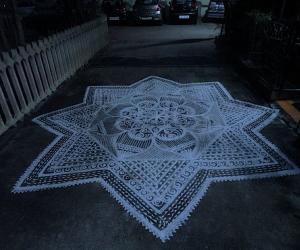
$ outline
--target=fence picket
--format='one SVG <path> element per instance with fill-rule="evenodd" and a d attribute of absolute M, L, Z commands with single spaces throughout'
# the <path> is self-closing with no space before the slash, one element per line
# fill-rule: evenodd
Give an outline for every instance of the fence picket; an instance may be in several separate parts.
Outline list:
<path fill-rule="evenodd" d="M 12 124 L 13 122 L 13 117 L 10 110 L 5 97 L 1 87 L 0 88 L 0 106 L 3 112 L 4 118 L 6 120 L 6 124 Z M 3 129 L 3 130 L 5 129 L 1 127 L 4 127 L 4 122 L 2 118 L 1 117 L 0 115 L 0 117 L 1 119 L 3 123 L 1 126 L 0 131 Z"/>
<path fill-rule="evenodd" d="M 0 117 L 0 134 L 4 132 L 5 131 L 7 127 L 6 127 L 4 122 L 1 116 Z"/>
<path fill-rule="evenodd" d="M 24 68 L 23 70 L 22 63 L 22 58 L 17 52 L 14 48 L 12 51 L 11 49 L 11 56 L 13 60 L 15 63 L 16 72 L 18 75 L 20 80 L 20 84 L 22 87 L 24 91 L 25 96 L 27 103 L 28 108 L 30 109 L 33 107 L 34 103 L 32 95 L 30 91 L 29 84 L 25 75 Z"/>
<path fill-rule="evenodd" d="M 6 78 L 12 87 L 20 105 L 19 108 L 23 113 L 27 112 L 27 106 L 26 104 L 24 95 L 21 88 L 19 80 L 16 74 L 15 68 L 15 64 L 14 62 L 7 52 L 3 53 L 2 53 L 4 61 L 7 65 L 6 72 Z"/>
<path fill-rule="evenodd" d="M 42 81 L 42 85 L 44 89 L 44 90 L 47 94 L 48 95 L 52 94 L 51 93 L 50 84 L 49 86 L 48 80 L 46 76 L 45 68 L 45 64 L 42 61 L 41 53 L 42 51 L 38 46 L 36 42 L 33 42 L 32 45 L 33 49 L 35 52 L 35 56 L 36 62 L 38 67 L 37 68 L 39 72 Z"/>
<path fill-rule="evenodd" d="M 40 50 L 40 55 L 42 63 L 44 67 L 45 74 L 47 81 L 49 87 L 51 91 L 53 91 L 55 90 L 54 81 L 51 73 L 49 61 L 46 53 L 46 49 L 44 45 L 43 41 L 39 41 L 38 44 L 38 46 Z"/>
<path fill-rule="evenodd" d="M 8 100 L 11 105 L 11 107 L 14 113 L 13 116 L 14 119 L 19 119 L 22 115 L 20 109 L 18 105 L 17 100 L 12 89 L 10 82 L 7 75 L 6 71 L 0 71 L 0 77 L 2 81 L 5 92 L 6 90 Z"/>
<path fill-rule="evenodd" d="M 34 103 L 36 103 L 40 101 L 41 99 L 38 93 L 37 87 L 35 82 L 33 74 L 31 68 L 29 64 L 29 55 L 25 50 L 23 47 L 19 47 L 18 49 L 22 59 L 21 63 L 24 68 L 24 71 L 27 77 L 28 81 L 28 85 L 32 92 L 33 96 Z"/>
<path fill-rule="evenodd" d="M 52 89 L 55 90 L 57 86 L 57 80 L 58 80 L 55 68 L 55 63 L 54 58 L 51 52 L 52 47 L 48 39 L 44 39 L 43 42 L 42 46 L 44 47 L 45 55 L 47 58 L 47 59 L 49 66 L 49 72 L 51 76 L 50 79 L 52 79 Z"/>
<path fill-rule="evenodd" d="M 31 67 L 33 75 L 35 80 L 39 95 L 41 99 L 45 98 L 47 95 L 47 94 L 44 90 L 40 74 L 39 73 L 38 66 L 36 61 L 35 54 L 36 54 L 31 46 L 32 45 L 28 45 L 27 44 L 26 49 L 29 54 L 30 55 L 28 59 L 30 67 Z"/>
<path fill-rule="evenodd" d="M 53 39 L 54 40 L 56 47 L 55 45 L 56 54 L 58 58 L 58 63 L 61 75 L 60 76 L 60 80 L 61 78 L 63 82 L 66 78 L 66 72 L 63 56 L 61 49 L 61 47 L 60 42 L 56 34 L 55 36 L 54 34 Z"/>

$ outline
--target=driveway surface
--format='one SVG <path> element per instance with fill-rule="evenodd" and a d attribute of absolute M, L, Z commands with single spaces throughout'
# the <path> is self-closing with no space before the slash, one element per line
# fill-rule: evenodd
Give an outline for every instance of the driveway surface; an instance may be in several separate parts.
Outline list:
<path fill-rule="evenodd" d="M 217 50 L 213 38 L 219 33 L 219 27 L 211 24 L 199 24 L 197 25 L 125 26 L 110 26 L 110 44 L 92 60 L 90 64 L 61 86 L 58 91 L 38 106 L 34 111 L 15 127 L 10 129 L 0 137 L 0 249 L 8 250 L 15 249 L 153 249 L 281 249 L 300 249 L 300 176 L 293 176 L 236 182 L 226 182 L 213 184 L 185 224 L 177 230 L 171 240 L 163 243 L 146 230 L 134 219 L 97 183 L 66 188 L 18 194 L 11 193 L 12 187 L 25 170 L 44 148 L 56 137 L 31 121 L 36 116 L 82 102 L 87 85 L 129 85 L 150 75 L 154 75 L 183 83 L 190 82 L 219 81 L 224 85 L 234 98 L 262 105 L 271 106 L 251 86 L 239 71 L 228 53 Z M 298 137 L 280 116 L 261 132 L 282 150 L 295 163 L 300 164 L 300 142 Z"/>

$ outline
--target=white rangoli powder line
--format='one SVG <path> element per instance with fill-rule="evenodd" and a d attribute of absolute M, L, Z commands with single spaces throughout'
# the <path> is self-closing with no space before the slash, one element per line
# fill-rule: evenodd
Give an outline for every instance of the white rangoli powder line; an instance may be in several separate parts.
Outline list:
<path fill-rule="evenodd" d="M 104 181 L 100 179 L 100 182 L 103 188 L 110 193 L 111 196 L 125 209 L 128 214 L 134 218 L 139 222 L 149 231 L 163 242 L 165 242 L 171 238 L 176 230 L 186 222 L 195 208 L 196 208 L 207 191 L 211 182 L 210 180 L 206 180 L 194 199 L 194 202 L 190 203 L 189 205 L 179 217 L 177 221 L 170 226 L 165 230 L 163 232 L 158 230 L 136 210 L 132 206 L 128 205 L 128 202 L 113 189 Z"/>
<path fill-rule="evenodd" d="M 272 122 L 278 114 L 277 110 L 233 99 L 221 83 L 215 82 L 181 84 L 158 77 L 150 76 L 129 86 L 91 86 L 87 88 L 82 103 L 55 111 L 36 117 L 33 121 L 56 136 L 54 140 L 43 150 L 27 169 L 14 186 L 12 192 L 21 193 L 56 188 L 63 188 L 76 185 L 98 182 L 135 218 L 146 228 L 162 241 L 168 240 L 179 227 L 185 222 L 202 199 L 210 184 L 215 182 L 248 180 L 299 174 L 300 170 L 274 145 L 260 133 L 263 128 Z"/>

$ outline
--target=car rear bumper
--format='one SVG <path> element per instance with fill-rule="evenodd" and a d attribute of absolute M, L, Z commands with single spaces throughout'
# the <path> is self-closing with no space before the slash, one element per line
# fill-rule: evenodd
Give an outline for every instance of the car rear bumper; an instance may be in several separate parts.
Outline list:
<path fill-rule="evenodd" d="M 126 21 L 127 19 L 126 15 L 119 15 L 109 14 L 111 15 L 107 15 L 107 21 L 111 22 Z"/>
<path fill-rule="evenodd" d="M 171 12 L 170 15 L 173 19 L 174 18 L 181 20 L 187 20 L 195 18 L 198 16 L 198 12 Z"/>
<path fill-rule="evenodd" d="M 137 21 L 162 21 L 162 17 L 161 14 L 154 14 L 152 15 L 135 15 L 134 19 Z"/>
<path fill-rule="evenodd" d="M 207 18 L 216 19 L 223 19 L 224 17 L 224 12 L 208 12 L 207 14 Z"/>

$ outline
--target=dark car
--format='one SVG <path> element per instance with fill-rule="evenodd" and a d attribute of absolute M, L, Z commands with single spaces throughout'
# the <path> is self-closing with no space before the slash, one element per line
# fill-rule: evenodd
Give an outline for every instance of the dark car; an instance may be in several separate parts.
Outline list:
<path fill-rule="evenodd" d="M 162 24 L 162 15 L 161 6 L 159 0 L 136 0 L 136 1 L 133 7 L 133 16 L 134 20 L 138 22 L 141 21 L 150 21 L 155 22 L 159 24 Z"/>
<path fill-rule="evenodd" d="M 178 20 L 187 20 L 192 22 L 196 24 L 197 23 L 198 15 L 198 8 L 196 0 L 172 0 L 170 4 L 170 15 L 171 21 Z"/>
<path fill-rule="evenodd" d="M 36 0 L 35 2 L 36 6 L 35 10 L 35 14 L 41 16 L 50 16 L 63 15 L 63 14 L 65 7 L 63 0 Z"/>
<path fill-rule="evenodd" d="M 33 1 L 29 0 L 22 0 L 17 2 L 17 8 L 16 10 L 18 15 L 22 17 L 24 17 L 29 16 L 33 14 L 35 9 L 35 3 Z"/>
<path fill-rule="evenodd" d="M 102 6 L 102 8 L 107 17 L 108 22 L 125 21 L 126 21 L 127 17 L 126 5 L 125 4 L 122 0 L 108 0 L 110 1 L 104 0 Z"/>
<path fill-rule="evenodd" d="M 225 10 L 224 5 L 222 0 L 211 0 L 211 1 L 204 17 L 204 21 L 222 21 L 224 20 L 224 16 Z"/>

